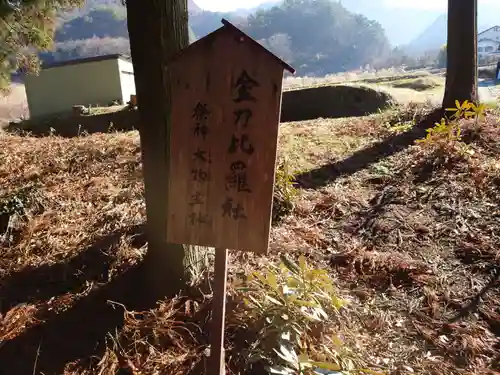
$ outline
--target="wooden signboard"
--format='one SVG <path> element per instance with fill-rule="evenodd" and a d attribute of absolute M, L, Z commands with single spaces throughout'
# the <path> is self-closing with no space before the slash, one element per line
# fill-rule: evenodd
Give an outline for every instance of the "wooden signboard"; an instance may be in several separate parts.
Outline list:
<path fill-rule="evenodd" d="M 223 27 L 192 44 L 175 57 L 170 66 L 172 89 L 172 120 L 170 147 L 167 238 L 169 242 L 265 253 L 267 249 L 270 229 L 283 73 L 285 69 L 293 73 L 293 69 L 227 21 L 223 20 Z"/>
<path fill-rule="evenodd" d="M 175 243 L 216 247 L 214 293 L 212 307 L 212 327 L 210 335 L 210 358 L 208 375 L 225 374 L 223 342 L 227 269 L 227 249 L 244 250 L 262 253 L 267 252 L 271 219 L 282 82 L 284 68 L 293 73 L 293 69 L 228 22 L 223 20 L 224 26 L 191 45 L 177 56 L 170 65 L 172 102 L 170 145 L 167 241 Z"/>

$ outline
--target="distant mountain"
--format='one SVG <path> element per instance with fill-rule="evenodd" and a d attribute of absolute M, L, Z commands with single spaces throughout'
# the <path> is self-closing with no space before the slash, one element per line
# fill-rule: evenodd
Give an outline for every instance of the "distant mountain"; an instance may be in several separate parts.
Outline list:
<path fill-rule="evenodd" d="M 426 40 L 430 42 L 428 49 L 434 47 L 443 43 L 446 39 L 446 28 L 443 29 L 443 13 L 445 13 L 445 9 L 431 8 L 420 7 L 417 0 L 414 6 L 397 6 L 395 1 L 379 0 L 333 0 L 340 1 L 349 11 L 363 15 L 380 23 L 384 29 L 389 40 L 394 46 L 399 45 L 399 46 L 412 45 L 419 48 L 423 48 Z M 479 25 L 493 25 L 500 23 L 500 0 L 498 4 L 488 1 L 478 0 L 478 21 Z M 435 42 L 432 42 L 430 35 L 435 35 L 440 38 Z M 478 29 L 483 30 L 483 26 Z"/>
<path fill-rule="evenodd" d="M 211 12 L 199 7 L 196 0 L 188 0 L 189 14 L 190 41 L 200 38 L 221 27 L 221 18 L 227 19 L 243 29 L 276 54 L 296 63 L 302 73 L 323 75 L 327 73 L 357 68 L 372 61 L 381 59 L 390 53 L 390 47 L 382 27 L 377 23 L 364 18 L 357 17 L 337 3 L 328 4 L 328 0 L 293 1 L 281 8 L 279 12 L 265 10 L 280 4 L 281 1 L 270 2 L 247 11 L 252 12 L 264 10 L 258 19 L 248 19 L 237 12 Z M 121 0 L 86 0 L 84 7 L 65 14 L 61 14 L 56 30 L 55 43 L 52 50 L 41 52 L 40 56 L 44 64 L 48 64 L 73 59 L 116 53 L 131 54 L 128 36 L 126 8 L 121 4 Z"/>
<path fill-rule="evenodd" d="M 442 10 L 421 8 L 416 5 L 412 7 L 394 6 L 394 1 L 390 2 L 386 0 L 330 0 L 340 3 L 351 12 L 361 14 L 370 19 L 379 22 L 384 29 L 389 40 L 393 47 L 397 45 L 417 51 L 434 48 L 443 44 L 446 38 L 446 28 L 443 29 L 443 23 L 447 24 Z M 283 2 L 283 0 L 269 0 L 256 7 L 238 9 L 231 12 L 210 12 L 201 8 L 194 0 L 188 0 L 188 7 L 190 15 L 190 23 L 197 37 L 201 37 L 221 26 L 219 20 L 223 17 L 229 19 L 237 24 L 242 23 L 250 15 L 260 10 L 267 10 Z M 113 8 L 116 14 L 125 19 L 125 12 L 120 0 L 86 0 L 83 8 L 69 13 L 64 21 L 77 15 L 88 13 L 90 9 L 100 7 Z M 500 7 L 495 6 L 494 10 L 482 0 L 478 0 L 479 4 L 478 9 L 480 25 L 490 25 L 498 24 L 498 16 Z M 435 35 L 438 39 L 434 43 L 431 35 Z M 425 46 L 428 40 L 429 45 Z"/>
<path fill-rule="evenodd" d="M 332 1 L 339 2 L 348 10 L 353 13 L 361 14 L 371 20 L 374 20 L 380 23 L 386 32 L 388 38 L 392 45 L 403 45 L 409 42 L 425 29 L 428 25 L 432 23 L 439 14 L 439 12 L 430 11 L 426 9 L 417 9 L 401 8 L 388 5 L 385 0 L 330 0 Z M 256 7 L 247 9 L 242 9 L 235 11 L 238 15 L 247 16 L 260 10 L 267 10 L 283 2 L 283 0 L 273 0 L 264 3 Z"/>
<path fill-rule="evenodd" d="M 190 13 L 194 13 L 201 12 L 202 10 L 202 8 L 201 8 L 196 4 L 194 0 L 188 0 L 188 9 Z"/>
<path fill-rule="evenodd" d="M 380 23 L 384 29 L 389 40 L 393 46 L 404 45 L 410 42 L 418 35 L 439 16 L 441 12 L 425 9 L 400 7 L 394 6 L 383 0 L 341 0 L 342 5 L 352 12 L 361 14 Z"/>
<path fill-rule="evenodd" d="M 421 55 L 430 50 L 435 50 L 440 48 L 447 40 L 447 14 L 442 14 L 419 35 L 407 45 L 404 48 L 405 52 L 411 55 Z"/>
<path fill-rule="evenodd" d="M 441 14 L 438 18 L 413 40 L 402 48 L 405 52 L 411 55 L 418 56 L 430 51 L 436 51 L 447 42 L 447 14 Z M 488 29 L 492 25 L 484 24 L 479 26 L 478 27 L 478 32 Z"/>

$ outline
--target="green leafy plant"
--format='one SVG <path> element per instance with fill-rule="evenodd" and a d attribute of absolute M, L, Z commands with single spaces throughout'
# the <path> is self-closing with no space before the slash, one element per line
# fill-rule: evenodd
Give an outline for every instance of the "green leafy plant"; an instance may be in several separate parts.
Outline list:
<path fill-rule="evenodd" d="M 390 113 L 390 117 L 384 122 L 384 126 L 390 133 L 397 134 L 403 133 L 412 129 L 422 115 L 425 110 L 425 106 L 422 106 L 416 103 L 410 103 L 403 107 L 397 107 L 392 111 Z"/>
<path fill-rule="evenodd" d="M 413 123 L 411 122 L 407 122 L 405 123 L 398 124 L 394 126 L 388 126 L 388 130 L 391 134 L 392 133 L 398 134 L 403 133 L 413 128 Z"/>
<path fill-rule="evenodd" d="M 430 128 L 426 130 L 427 133 L 425 138 L 416 141 L 417 143 L 432 144 L 438 143 L 445 144 L 460 142 L 462 138 L 461 130 L 459 120 L 464 119 L 474 119 L 477 128 L 484 117 L 486 108 L 484 104 L 477 104 L 465 100 L 462 104 L 457 100 L 455 103 L 455 108 L 446 108 L 446 112 L 453 112 L 450 119 L 446 116 L 440 119 L 440 121 L 435 123 L 434 127 Z"/>
<path fill-rule="evenodd" d="M 309 266 L 302 255 L 297 264 L 282 255 L 279 266 L 270 264 L 266 270 L 254 272 L 246 278 L 238 289 L 243 299 L 247 317 L 256 327 L 256 340 L 250 347 L 250 355 L 254 361 L 264 361 L 270 374 L 296 375 L 323 374 L 355 374 L 353 362 L 345 356 L 346 351 L 338 337 L 333 337 L 327 328 L 333 318 L 345 305 L 345 301 L 340 298 L 332 280 L 327 271 L 315 269 Z M 321 354 L 318 354 L 318 346 L 322 346 Z M 330 345 L 324 345 L 330 340 Z"/>
<path fill-rule="evenodd" d="M 457 99 L 455 102 L 456 108 L 447 108 L 446 111 L 449 112 L 453 112 L 452 119 L 457 120 L 462 118 L 469 119 L 473 118 L 476 119 L 476 125 L 480 120 L 484 119 L 486 107 L 484 103 L 477 104 L 470 102 L 466 100 L 461 104 Z"/>
<path fill-rule="evenodd" d="M 23 216 L 23 217 L 27 215 L 27 206 L 33 204 L 33 196 L 36 196 L 36 188 L 33 186 L 29 186 L 6 195 L 0 196 L 0 215 L 10 215 L 17 214 Z"/>
<path fill-rule="evenodd" d="M 461 141 L 461 130 L 458 123 L 448 121 L 443 117 L 440 122 L 435 123 L 434 127 L 427 129 L 426 132 L 427 133 L 425 138 L 417 141 L 419 143 L 434 143 L 439 140 L 454 141 Z"/>
<path fill-rule="evenodd" d="M 298 194 L 298 189 L 294 186 L 295 174 L 290 169 L 287 159 L 286 158 L 281 161 L 276 170 L 273 209 L 273 220 L 276 220 L 293 211 L 294 205 L 294 201 Z"/>

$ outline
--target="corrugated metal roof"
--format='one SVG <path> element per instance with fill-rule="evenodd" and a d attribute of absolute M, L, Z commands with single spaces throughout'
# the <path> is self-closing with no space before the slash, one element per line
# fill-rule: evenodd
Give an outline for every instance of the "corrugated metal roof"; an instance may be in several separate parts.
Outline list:
<path fill-rule="evenodd" d="M 116 59 L 120 59 L 128 61 L 131 61 L 131 58 L 129 56 L 122 54 L 110 54 L 108 55 L 104 55 L 84 58 L 69 60 L 57 62 L 50 64 L 43 64 L 42 67 L 44 69 L 59 67 L 70 65 L 84 64 L 85 63 L 96 62 Z"/>

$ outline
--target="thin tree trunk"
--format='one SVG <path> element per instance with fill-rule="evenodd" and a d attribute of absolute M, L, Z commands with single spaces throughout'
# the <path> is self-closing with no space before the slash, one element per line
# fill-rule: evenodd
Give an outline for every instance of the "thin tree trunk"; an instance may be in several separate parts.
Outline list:
<path fill-rule="evenodd" d="M 142 159 L 147 217 L 148 250 L 144 264 L 146 279 L 145 291 L 152 292 L 156 296 L 172 295 L 179 292 L 192 278 L 192 270 L 203 267 L 207 249 L 193 246 L 185 246 L 170 244 L 166 242 L 167 214 L 167 194 L 169 174 L 168 167 L 171 120 L 171 98 L 168 62 L 171 57 L 189 44 L 187 0 L 127 0 L 128 27 L 135 79 L 138 108 L 141 122 L 139 128 L 142 153 Z"/>
<path fill-rule="evenodd" d="M 477 85 L 477 0 L 448 0 L 447 66 L 445 92 L 443 102 L 443 108 L 454 107 L 455 100 L 462 102 L 466 100 L 477 102 L 478 98 Z"/>

